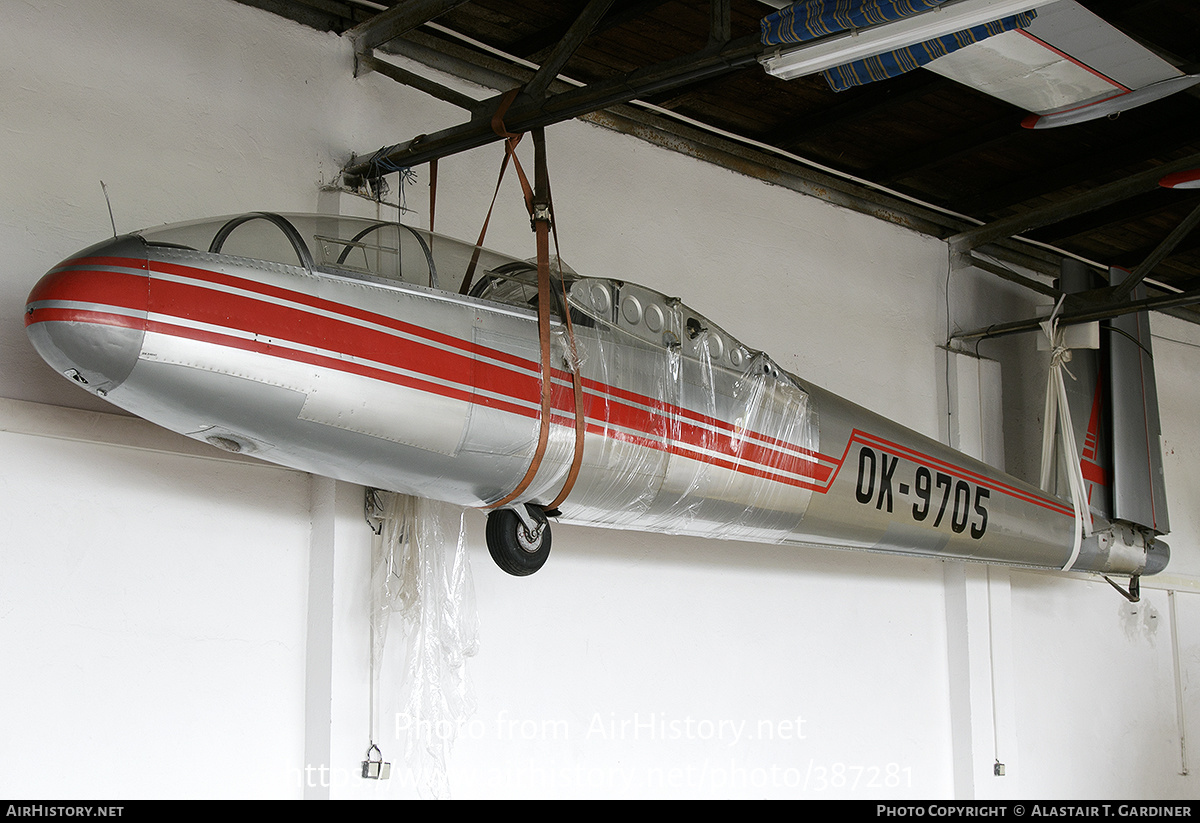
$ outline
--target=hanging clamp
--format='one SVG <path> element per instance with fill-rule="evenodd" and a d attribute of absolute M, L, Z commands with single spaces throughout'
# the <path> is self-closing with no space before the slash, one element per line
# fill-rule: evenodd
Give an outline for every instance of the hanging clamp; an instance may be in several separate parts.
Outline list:
<path fill-rule="evenodd" d="M 531 227 L 535 230 L 538 223 L 543 222 L 548 225 L 552 224 L 552 211 L 549 203 L 537 203 L 533 205 L 531 212 Z"/>
<path fill-rule="evenodd" d="M 366 758 L 362 763 L 362 777 L 366 779 L 374 779 L 383 780 L 390 779 L 390 763 L 383 761 L 382 754 L 378 746 L 372 742 L 366 753 Z"/>

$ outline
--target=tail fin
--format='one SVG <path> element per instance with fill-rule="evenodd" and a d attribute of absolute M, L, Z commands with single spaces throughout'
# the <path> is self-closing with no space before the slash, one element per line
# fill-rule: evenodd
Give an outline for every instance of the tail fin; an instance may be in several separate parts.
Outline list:
<path fill-rule="evenodd" d="M 1085 328 L 1075 327 L 1075 338 L 1069 370 L 1075 381 L 1068 381 L 1067 392 L 1087 499 L 1093 513 L 1110 521 L 1122 521 L 1157 535 L 1169 532 L 1160 439 L 1160 424 L 1148 314 L 1143 312 L 1124 315 L 1098 324 L 1090 342 L 1084 342 L 1089 336 Z M 1086 265 L 1069 260 L 1063 266 L 1061 286 L 1068 293 L 1091 291 L 1102 284 Z M 1115 285 L 1129 275 L 1123 269 L 1110 270 L 1110 283 Z M 1131 299 L 1144 298 L 1144 287 L 1140 286 Z"/>
<path fill-rule="evenodd" d="M 1108 378 L 1107 397 L 1111 411 L 1112 485 L 1112 514 L 1114 518 L 1141 526 L 1157 534 L 1166 534 L 1169 530 L 1161 445 L 1161 431 L 1148 312 L 1124 315 L 1106 322 L 1103 360 Z M 1124 270 L 1111 269 L 1110 282 L 1115 285 L 1129 275 Z M 1131 297 L 1136 300 L 1145 297 L 1144 286 L 1139 285 Z"/>

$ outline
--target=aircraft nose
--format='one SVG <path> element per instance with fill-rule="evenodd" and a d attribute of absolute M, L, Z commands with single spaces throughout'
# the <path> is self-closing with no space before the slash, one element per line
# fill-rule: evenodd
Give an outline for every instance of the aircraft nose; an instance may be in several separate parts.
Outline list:
<path fill-rule="evenodd" d="M 103 396 L 123 382 L 137 363 L 145 333 L 149 288 L 145 244 L 138 238 L 118 238 L 90 248 L 55 267 L 40 280 L 31 292 L 26 304 L 25 324 L 28 337 L 39 354 L 57 371 L 90 391 Z"/>

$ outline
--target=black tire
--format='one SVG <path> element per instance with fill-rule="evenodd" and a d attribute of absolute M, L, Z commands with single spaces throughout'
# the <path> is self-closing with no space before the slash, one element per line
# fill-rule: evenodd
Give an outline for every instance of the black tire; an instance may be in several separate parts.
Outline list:
<path fill-rule="evenodd" d="M 486 542 L 492 558 L 503 572 L 516 576 L 526 576 L 538 571 L 545 563 L 551 550 L 551 536 L 549 523 L 541 508 L 534 506 L 527 506 L 529 513 L 540 526 L 538 537 L 533 539 L 519 516 L 510 509 L 499 509 L 489 513 L 486 528 Z"/>

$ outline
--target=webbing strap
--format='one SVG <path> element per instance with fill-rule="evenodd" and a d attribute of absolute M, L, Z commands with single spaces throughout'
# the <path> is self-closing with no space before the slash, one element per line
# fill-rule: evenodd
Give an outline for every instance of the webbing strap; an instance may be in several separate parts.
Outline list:
<path fill-rule="evenodd" d="M 523 135 L 510 133 L 504 124 L 503 117 L 521 89 L 515 88 L 505 94 L 492 118 L 491 125 L 494 132 L 505 139 L 505 153 L 491 202 L 459 291 L 463 296 L 469 293 L 490 220 L 503 179 L 510 161 L 515 167 L 522 186 L 527 208 L 532 216 L 533 206 L 533 192 L 515 151 Z"/>
<path fill-rule="evenodd" d="M 548 443 L 552 410 L 552 379 L 550 314 L 552 298 L 550 283 L 549 240 L 553 211 L 549 201 L 549 188 L 544 162 L 544 147 L 539 134 L 535 136 L 536 170 L 546 194 L 545 213 L 539 214 L 534 192 L 515 152 L 522 135 L 509 133 L 502 118 L 520 90 L 514 89 L 506 93 L 491 121 L 493 132 L 505 139 L 505 155 L 485 222 L 460 290 L 465 295 L 469 292 L 486 231 L 504 174 L 510 161 L 516 170 L 536 235 L 538 294 L 538 319 L 541 379 L 541 398 L 538 441 L 529 466 L 524 476 L 510 493 L 489 507 L 494 508 L 506 505 L 519 497 L 533 481 L 543 461 Z M 553 510 L 566 499 L 574 485 L 581 466 L 585 425 L 582 384 L 575 339 L 564 283 L 563 300 L 573 378 L 573 399 L 576 434 L 572 463 L 561 491 L 546 508 Z M 556 251 L 559 245 L 555 227 L 554 236 Z"/>
<path fill-rule="evenodd" d="M 510 503 L 525 491 L 536 475 L 543 459 L 548 441 L 551 413 L 552 370 L 550 360 L 550 324 L 549 309 L 551 298 L 549 279 L 548 238 L 548 227 L 546 221 L 535 221 L 535 229 L 537 240 L 538 280 L 538 321 L 541 365 L 541 404 L 538 442 L 530 464 L 523 478 L 511 492 L 491 507 L 499 507 Z"/>
<path fill-rule="evenodd" d="M 429 232 L 433 234 L 436 211 L 436 198 L 437 184 L 438 162 L 437 157 L 430 161 L 429 208 Z"/>
<path fill-rule="evenodd" d="M 581 372 L 565 282 L 561 275 L 561 257 L 559 257 L 559 271 L 563 294 L 562 305 L 564 309 L 568 343 L 570 350 L 570 365 L 573 376 L 573 403 L 576 434 L 572 462 L 563 486 L 559 494 L 546 508 L 552 510 L 557 509 L 569 495 L 577 479 L 582 460 L 586 427 L 586 419 L 583 407 L 583 397 Z M 557 235 L 556 225 L 552 224 L 554 235 L 556 257 L 561 253 Z"/>
<path fill-rule="evenodd" d="M 1044 414 L 1041 484 L 1043 490 L 1050 491 L 1054 464 L 1053 458 L 1055 423 L 1059 434 L 1075 518 L 1074 536 L 1071 554 L 1062 569 L 1068 572 L 1079 558 L 1083 539 L 1092 535 L 1094 526 L 1087 498 L 1082 470 L 1071 419 L 1068 399 L 1063 374 L 1071 375 L 1064 365 L 1070 356 L 1058 318 L 1064 298 L 1060 299 L 1050 317 L 1040 325 L 1049 340 L 1052 351 Z"/>

